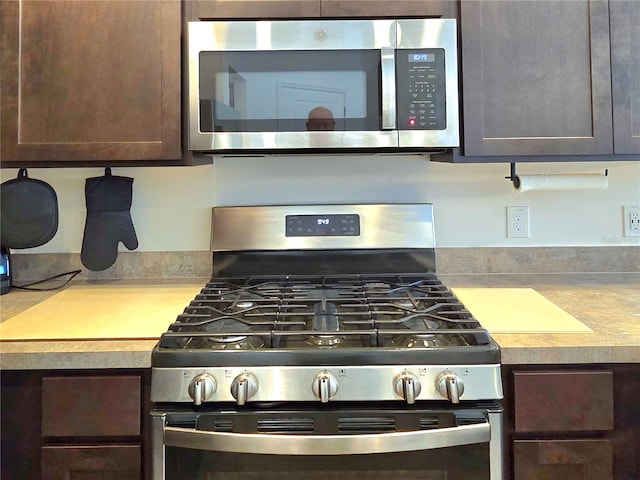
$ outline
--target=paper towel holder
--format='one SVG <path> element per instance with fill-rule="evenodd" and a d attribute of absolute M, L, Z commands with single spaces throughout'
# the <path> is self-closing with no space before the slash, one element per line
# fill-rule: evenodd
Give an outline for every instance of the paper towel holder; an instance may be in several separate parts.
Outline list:
<path fill-rule="evenodd" d="M 516 163 L 511 161 L 510 166 L 510 176 L 505 177 L 505 179 L 507 179 L 511 181 L 516 189 L 520 188 L 520 180 L 516 173 Z M 608 177 L 608 169 L 605 169 L 604 177 Z"/>

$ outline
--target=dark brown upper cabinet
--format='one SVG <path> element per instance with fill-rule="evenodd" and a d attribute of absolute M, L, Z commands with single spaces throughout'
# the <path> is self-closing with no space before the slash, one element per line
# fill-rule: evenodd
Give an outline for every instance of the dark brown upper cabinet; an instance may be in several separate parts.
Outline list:
<path fill-rule="evenodd" d="M 224 19 L 293 18 L 320 17 L 320 0 L 202 0 L 190 0 L 185 3 L 185 20 L 194 21 L 200 19 Z"/>
<path fill-rule="evenodd" d="M 16 166 L 29 163 L 50 164 L 69 161 L 84 164 L 149 161 L 181 161 L 180 51 L 181 3 L 177 0 L 104 1 L 98 2 L 89 0 L 53 1 L 10 0 L 0 2 L 0 79 L 2 86 L 0 101 L 1 115 L 1 166 Z"/>
<path fill-rule="evenodd" d="M 463 0 L 460 6 L 463 143 L 459 152 L 461 161 L 578 160 L 588 155 L 590 159 L 640 159 L 640 84 L 637 80 L 640 70 L 640 58 L 634 54 L 640 46 L 640 30 L 635 27 L 640 19 L 640 3 L 632 1 L 581 0 L 568 2 L 550 2 L 543 0 L 510 2 L 489 0 L 479 1 Z"/>
<path fill-rule="evenodd" d="M 453 8 L 451 0 L 392 0 L 388 1 L 372 0 L 321 0 L 321 12 L 323 17 L 356 17 L 360 16 L 371 17 L 399 17 L 406 16 L 429 17 L 437 17 L 448 18 L 453 15 Z"/>
<path fill-rule="evenodd" d="M 634 0 L 628 1 L 615 0 L 610 3 L 611 45 L 612 68 L 613 110 L 614 138 L 614 153 L 619 154 L 640 154 L 640 53 L 640 2 Z"/>
<path fill-rule="evenodd" d="M 452 15 L 452 0 L 446 0 L 287 0 L 191 0 L 185 3 L 185 15 L 188 20 L 207 19 L 261 19 L 328 17 L 348 17 L 352 18 L 363 17 L 394 17 L 407 16 L 448 17 Z"/>

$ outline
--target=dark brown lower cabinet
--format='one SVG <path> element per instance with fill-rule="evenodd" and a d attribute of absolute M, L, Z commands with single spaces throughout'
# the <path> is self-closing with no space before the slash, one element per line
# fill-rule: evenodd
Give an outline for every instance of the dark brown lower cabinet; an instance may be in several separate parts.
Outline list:
<path fill-rule="evenodd" d="M 148 441 L 150 404 L 149 400 L 150 370 L 85 370 L 57 371 L 2 371 L 0 376 L 1 384 L 1 401 L 0 478 L 11 480 L 136 480 L 150 479 L 150 471 L 147 467 L 150 449 Z"/>
<path fill-rule="evenodd" d="M 0 417 L 0 478 L 10 480 L 107 480 L 150 479 L 149 411 L 150 370 L 0 371 Z M 640 364 L 593 364 L 589 365 L 503 365 L 505 449 L 505 480 L 640 480 Z"/>
<path fill-rule="evenodd" d="M 609 440 L 515 440 L 513 445 L 514 467 L 514 480 L 567 480 L 571 479 L 594 480 L 613 480 L 613 442 Z"/>
<path fill-rule="evenodd" d="M 46 446 L 41 449 L 42 480 L 141 480 L 141 447 L 136 445 L 102 445 L 100 446 Z"/>
<path fill-rule="evenodd" d="M 583 364 L 579 365 L 523 365 L 503 367 L 505 423 L 506 480 L 639 480 L 640 474 L 640 364 Z"/>

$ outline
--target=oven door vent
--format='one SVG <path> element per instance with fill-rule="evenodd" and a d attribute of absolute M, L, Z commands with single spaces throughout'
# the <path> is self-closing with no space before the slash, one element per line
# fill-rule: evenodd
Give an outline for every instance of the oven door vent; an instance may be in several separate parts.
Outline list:
<path fill-rule="evenodd" d="M 463 413 L 459 412 L 456 416 L 456 422 L 458 426 L 471 425 L 486 423 L 487 419 L 481 413 L 467 412 Z"/>
<path fill-rule="evenodd" d="M 396 431 L 396 423 L 394 418 L 390 417 L 347 417 L 338 419 L 338 428 L 340 433 L 372 433 L 391 432 Z"/>
<path fill-rule="evenodd" d="M 205 417 L 207 421 L 199 420 L 197 429 L 217 432 L 233 432 L 233 422 L 231 418 L 216 418 L 214 419 Z"/>
<path fill-rule="evenodd" d="M 439 418 L 437 417 L 421 417 L 420 420 L 420 429 L 422 430 L 426 430 L 437 429 L 441 427 L 441 422 Z"/>
<path fill-rule="evenodd" d="M 263 433 L 303 433 L 307 432 L 310 433 L 314 432 L 314 420 L 311 418 L 271 418 L 269 419 L 262 419 L 257 421 L 257 431 Z"/>

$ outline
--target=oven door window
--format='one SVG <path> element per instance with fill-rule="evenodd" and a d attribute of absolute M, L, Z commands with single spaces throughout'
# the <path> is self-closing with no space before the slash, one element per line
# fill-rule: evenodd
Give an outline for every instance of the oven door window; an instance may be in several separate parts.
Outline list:
<path fill-rule="evenodd" d="M 203 451 L 172 447 L 167 447 L 166 480 L 276 480 L 289 479 L 320 480 L 414 480 L 486 480 L 490 479 L 489 466 L 489 447 L 486 443 L 422 451 L 360 455 L 314 456 L 261 455 Z"/>
<path fill-rule="evenodd" d="M 199 59 L 200 132 L 291 132 L 317 130 L 354 131 L 377 131 L 381 129 L 381 69 L 380 50 L 348 50 L 320 51 L 309 50 L 305 51 L 244 51 L 200 52 Z"/>

